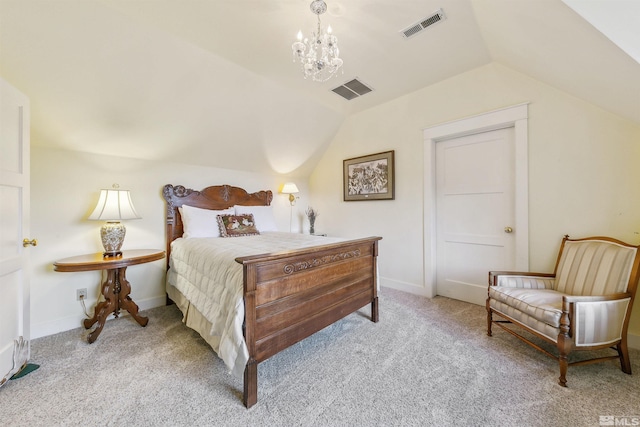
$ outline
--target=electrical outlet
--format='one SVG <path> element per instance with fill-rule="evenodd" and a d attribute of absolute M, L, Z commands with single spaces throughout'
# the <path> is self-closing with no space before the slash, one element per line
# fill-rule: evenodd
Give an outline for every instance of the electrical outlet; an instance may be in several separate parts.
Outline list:
<path fill-rule="evenodd" d="M 77 289 L 77 300 L 79 301 L 87 298 L 87 289 L 85 288 L 80 288 L 82 289 Z"/>

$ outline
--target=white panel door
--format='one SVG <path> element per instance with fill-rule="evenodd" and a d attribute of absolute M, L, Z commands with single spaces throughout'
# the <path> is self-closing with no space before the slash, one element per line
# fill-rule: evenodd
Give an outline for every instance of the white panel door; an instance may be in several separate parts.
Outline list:
<path fill-rule="evenodd" d="M 515 244 L 514 171 L 514 128 L 506 128 L 443 141 L 436 144 L 436 198 L 437 266 L 436 280 L 437 294 L 477 304 L 484 304 L 487 296 L 487 275 L 489 270 L 511 270 L 515 268 Z"/>
<path fill-rule="evenodd" d="M 0 273 L 0 385 L 4 384 L 12 375 L 19 371 L 28 360 L 30 355 L 29 293 L 28 262 L 29 248 L 23 247 L 23 239 L 29 238 L 29 99 L 0 78 Z"/>

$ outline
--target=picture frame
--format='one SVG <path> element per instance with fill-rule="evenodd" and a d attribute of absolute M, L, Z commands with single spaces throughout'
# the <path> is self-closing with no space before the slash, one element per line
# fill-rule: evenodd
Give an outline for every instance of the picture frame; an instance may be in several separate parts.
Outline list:
<path fill-rule="evenodd" d="M 347 159 L 343 161 L 343 193 L 344 201 L 388 200 L 394 200 L 395 196 L 394 180 L 394 150 L 358 157 Z"/>

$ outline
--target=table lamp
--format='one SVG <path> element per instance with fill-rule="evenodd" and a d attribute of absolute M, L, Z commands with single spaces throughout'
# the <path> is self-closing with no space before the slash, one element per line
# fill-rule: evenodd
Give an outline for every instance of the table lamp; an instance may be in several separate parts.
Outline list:
<path fill-rule="evenodd" d="M 117 184 L 113 184 L 113 189 L 102 189 L 100 195 L 99 200 L 94 210 L 88 219 L 91 220 L 102 220 L 107 222 L 101 228 L 100 233 L 104 251 L 103 258 L 117 257 L 122 255 L 121 248 L 126 233 L 126 229 L 124 225 L 120 223 L 121 220 L 136 219 L 142 218 L 137 213 L 132 202 L 129 190 L 121 190 Z"/>

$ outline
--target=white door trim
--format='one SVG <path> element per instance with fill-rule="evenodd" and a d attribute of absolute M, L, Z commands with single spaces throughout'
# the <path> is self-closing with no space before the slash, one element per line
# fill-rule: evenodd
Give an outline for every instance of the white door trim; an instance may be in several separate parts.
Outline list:
<path fill-rule="evenodd" d="M 423 241 L 424 263 L 423 267 L 424 277 L 425 295 L 431 297 L 436 296 L 436 203 L 435 154 L 436 142 L 444 140 L 503 128 L 514 127 L 515 147 L 515 228 L 519 235 L 516 245 L 516 268 L 520 271 L 529 271 L 528 238 L 528 102 L 498 110 L 437 125 L 424 129 L 424 210 L 424 237 Z M 487 162 L 487 167 L 491 168 L 491 163 Z"/>

